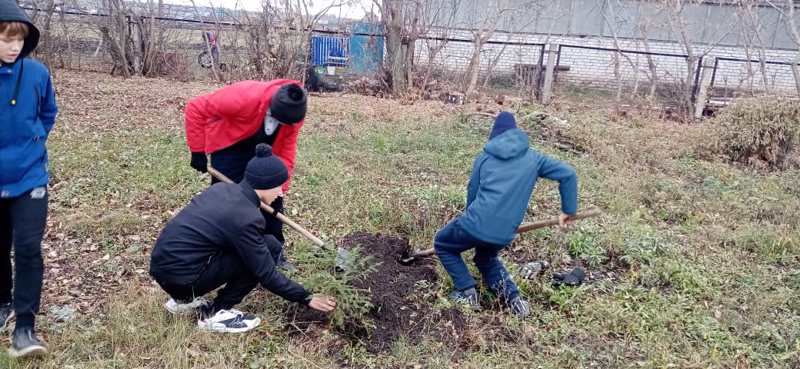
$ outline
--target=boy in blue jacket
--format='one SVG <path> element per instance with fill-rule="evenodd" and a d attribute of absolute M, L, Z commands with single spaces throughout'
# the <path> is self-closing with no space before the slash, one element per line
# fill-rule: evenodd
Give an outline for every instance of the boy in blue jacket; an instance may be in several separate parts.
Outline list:
<path fill-rule="evenodd" d="M 503 112 L 497 116 L 486 145 L 475 161 L 468 187 L 467 204 L 465 212 L 450 222 L 435 235 L 434 245 L 437 255 L 453 281 L 456 290 L 449 296 L 454 300 L 466 303 L 475 310 L 481 309 L 475 281 L 470 275 L 460 253 L 475 248 L 474 261 L 486 286 L 502 299 L 516 316 L 525 317 L 530 313 L 529 304 L 522 296 L 498 256 L 499 251 L 511 243 L 523 219 L 536 183 L 540 177 L 558 181 L 561 201 L 560 225 L 569 224 L 577 210 L 577 178 L 575 170 L 569 165 L 541 154 L 531 149 L 527 135 L 516 127 L 515 119 L 511 113 Z"/>
<path fill-rule="evenodd" d="M 48 180 L 46 140 L 58 113 L 49 72 L 43 64 L 26 57 L 38 46 L 39 32 L 13 0 L 0 0 L 0 327 L 5 327 L 12 315 L 17 315 L 9 353 L 13 357 L 40 355 L 46 353 L 46 346 L 35 334 L 35 316 L 39 309 L 43 275 L 43 263 L 41 244 L 45 228 L 48 208 Z M 15 268 L 13 279 L 10 252 L 13 245 L 14 250 Z"/>

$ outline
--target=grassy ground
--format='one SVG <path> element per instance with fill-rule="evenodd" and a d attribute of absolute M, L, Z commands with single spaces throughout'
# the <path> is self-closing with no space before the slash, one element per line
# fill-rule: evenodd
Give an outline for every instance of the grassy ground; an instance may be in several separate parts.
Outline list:
<path fill-rule="evenodd" d="M 0 354 L 0 368 L 325 368 L 350 367 L 439 368 L 530 367 L 543 368 L 800 368 L 800 271 L 800 204 L 796 171 L 767 174 L 698 159 L 694 147 L 703 140 L 705 125 L 681 125 L 635 116 L 618 119 L 601 110 L 563 103 L 549 109 L 572 124 L 563 134 L 582 143 L 586 154 L 564 153 L 547 144 L 536 144 L 537 149 L 572 163 L 579 170 L 581 206 L 596 205 L 606 210 L 606 217 L 581 223 L 570 232 L 543 230 L 521 236 L 503 256 L 513 272 L 522 262 L 546 258 L 556 271 L 580 264 L 589 270 L 591 283 L 575 289 L 553 290 L 547 278 L 519 283 L 532 302 L 534 314 L 522 322 L 497 309 L 467 315 L 468 326 L 458 347 L 447 347 L 433 337 L 420 343 L 398 341 L 389 352 L 373 354 L 331 325 L 298 332 L 285 312 L 289 305 L 262 291 L 253 293 L 242 308 L 260 314 L 266 323 L 250 335 L 226 336 L 198 333 L 190 320 L 169 318 L 160 307 L 167 297 L 147 278 L 148 251 L 164 222 L 209 181 L 190 169 L 182 134 L 180 110 L 187 99 L 214 86 L 142 79 L 120 80 L 98 75 L 61 72 L 57 81 L 62 113 L 49 142 L 51 163 L 51 215 L 45 247 L 47 276 L 41 324 L 53 354 L 42 361 L 14 362 Z M 299 143 L 297 170 L 288 202 L 288 213 L 331 243 L 354 231 L 391 233 L 409 238 L 416 247 L 428 247 L 435 231 L 464 206 L 466 184 L 472 159 L 484 143 L 490 122 L 464 118 L 455 108 L 428 102 L 411 105 L 359 96 L 315 97 Z M 313 246 L 289 231 L 289 255 L 301 268 L 295 277 L 320 289 L 334 289 L 333 277 L 312 255 Z M 540 183 L 531 203 L 530 220 L 558 214 L 558 192 L 553 183 Z M 431 287 L 438 308 L 450 307 L 444 299 L 450 287 L 447 281 Z M 520 107 L 520 124 L 538 138 L 538 128 L 527 118 L 534 107 Z M 76 318 L 61 323 L 52 309 L 67 306 L 77 310 Z"/>

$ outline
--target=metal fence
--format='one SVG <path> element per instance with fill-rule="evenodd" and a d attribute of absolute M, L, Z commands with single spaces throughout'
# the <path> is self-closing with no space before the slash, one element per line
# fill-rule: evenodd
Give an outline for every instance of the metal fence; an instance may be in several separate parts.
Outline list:
<path fill-rule="evenodd" d="M 662 99 L 673 100 L 679 99 L 685 91 L 691 88 L 692 94 L 696 93 L 698 83 L 697 78 L 699 69 L 702 64 L 702 57 L 692 64 L 692 73 L 688 71 L 688 55 L 684 54 L 656 52 L 575 45 L 559 45 L 555 71 L 557 87 L 561 89 L 569 88 L 578 89 L 597 89 L 616 92 L 618 98 L 658 97 Z"/>
<path fill-rule="evenodd" d="M 710 85 L 711 94 L 718 97 L 732 98 L 742 94 L 773 93 L 798 96 L 798 92 L 792 63 L 780 61 L 720 57 L 715 59 Z"/>
<path fill-rule="evenodd" d="M 509 40 L 490 40 L 485 43 L 480 51 L 480 63 L 478 67 L 478 87 L 497 88 L 504 88 L 526 96 L 538 96 L 543 83 L 544 71 L 544 44 Z M 431 69 L 434 75 L 450 83 L 460 86 L 466 83 L 469 64 L 475 51 L 475 45 L 472 39 L 432 35 L 418 39 L 415 46 L 415 66 L 424 73 Z"/>

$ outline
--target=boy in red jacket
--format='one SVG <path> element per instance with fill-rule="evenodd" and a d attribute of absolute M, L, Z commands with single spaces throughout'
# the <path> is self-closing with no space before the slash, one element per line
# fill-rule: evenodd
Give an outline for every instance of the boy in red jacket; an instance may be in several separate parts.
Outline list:
<path fill-rule="evenodd" d="M 241 182 L 247 163 L 253 158 L 256 145 L 262 142 L 272 146 L 274 155 L 282 160 L 288 169 L 290 179 L 281 187 L 284 194 L 288 191 L 294 167 L 298 135 L 307 111 L 307 95 L 298 81 L 282 79 L 265 82 L 261 81 L 243 81 L 222 88 L 209 94 L 197 97 L 189 101 L 185 109 L 185 123 L 187 143 L 192 154 L 191 167 L 205 173 L 207 165 L 206 155 L 211 154 L 211 165 L 234 182 Z M 282 231 L 282 223 L 272 215 L 264 214 L 266 222 L 265 234 L 273 235 L 283 244 L 285 240 Z M 283 212 L 283 199 L 281 195 L 270 205 L 277 211 Z M 282 266 L 291 268 L 281 256 Z M 213 179 L 212 184 L 219 180 Z"/>

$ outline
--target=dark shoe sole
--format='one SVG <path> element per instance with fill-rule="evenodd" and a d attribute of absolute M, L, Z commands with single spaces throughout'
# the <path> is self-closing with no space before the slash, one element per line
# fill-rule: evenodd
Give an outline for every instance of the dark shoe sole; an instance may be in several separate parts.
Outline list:
<path fill-rule="evenodd" d="M 34 357 L 43 356 L 47 354 L 47 350 L 44 346 L 38 345 L 33 345 L 20 350 L 17 350 L 9 347 L 8 352 L 11 358 L 27 358 Z"/>

